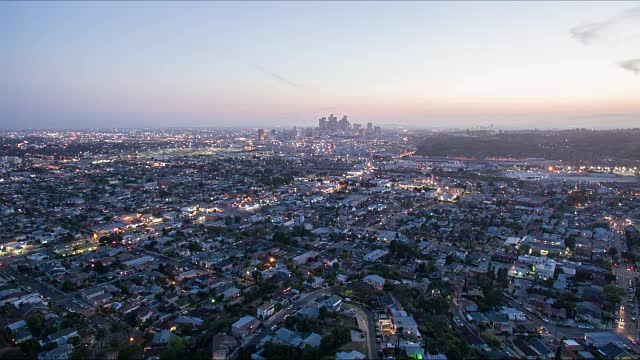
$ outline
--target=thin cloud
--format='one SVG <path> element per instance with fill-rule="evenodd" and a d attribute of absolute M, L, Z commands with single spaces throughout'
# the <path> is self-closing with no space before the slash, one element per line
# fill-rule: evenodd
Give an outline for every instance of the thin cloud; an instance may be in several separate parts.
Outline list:
<path fill-rule="evenodd" d="M 572 37 L 583 44 L 587 44 L 591 42 L 596 38 L 604 31 L 620 22 L 638 18 L 640 19 L 640 7 L 635 7 L 626 10 L 614 17 L 605 20 L 573 27 L 569 31 Z"/>
<path fill-rule="evenodd" d="M 267 75 L 268 75 L 275 80 L 286 85 L 294 87 L 303 87 L 303 85 L 296 82 L 294 82 L 283 76 L 275 72 L 271 71 L 268 70 L 260 66 L 256 66 L 257 69 Z"/>
<path fill-rule="evenodd" d="M 636 75 L 640 75 L 640 58 L 634 58 L 636 59 L 632 59 L 624 61 L 619 64 L 620 67 L 625 70 L 630 71 Z"/>
<path fill-rule="evenodd" d="M 570 29 L 569 31 L 572 37 L 578 41 L 585 45 L 589 43 L 598 36 L 598 34 L 611 25 L 615 22 L 609 21 L 604 22 L 592 23 L 579 26 Z"/>

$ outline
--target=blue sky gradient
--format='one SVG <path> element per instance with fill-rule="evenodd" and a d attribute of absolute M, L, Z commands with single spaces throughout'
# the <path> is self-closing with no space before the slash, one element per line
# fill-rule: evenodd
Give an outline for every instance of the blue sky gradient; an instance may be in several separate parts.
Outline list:
<path fill-rule="evenodd" d="M 49 127 L 275 126 L 314 125 L 317 118 L 331 112 L 350 115 L 352 121 L 423 127 L 495 125 L 510 128 L 537 127 L 640 127 L 640 77 L 633 69 L 619 64 L 640 58 L 640 11 L 636 2 L 381 2 L 44 2 L 0 2 L 0 19 L 4 31 L 0 32 L 0 66 L 8 79 L 0 89 L 0 127 Z"/>

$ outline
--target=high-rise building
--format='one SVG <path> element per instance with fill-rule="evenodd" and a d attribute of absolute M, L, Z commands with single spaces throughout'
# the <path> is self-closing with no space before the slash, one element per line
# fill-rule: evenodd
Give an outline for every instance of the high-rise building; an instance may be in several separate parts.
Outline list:
<path fill-rule="evenodd" d="M 325 117 L 323 117 L 319 119 L 319 128 L 320 130 L 324 130 L 327 129 L 327 118 Z"/>
<path fill-rule="evenodd" d="M 367 123 L 366 134 L 368 134 L 369 135 L 373 133 L 373 124 L 370 122 Z"/>
<path fill-rule="evenodd" d="M 328 129 L 331 130 L 337 130 L 338 128 L 338 121 L 337 117 L 333 114 L 330 114 L 329 118 L 328 119 Z"/>
<path fill-rule="evenodd" d="M 375 126 L 374 129 L 374 135 L 379 136 L 381 132 L 381 130 L 380 126 Z"/>
<path fill-rule="evenodd" d="M 361 128 L 361 124 L 357 123 L 355 123 L 353 124 L 353 128 L 355 131 L 359 131 Z"/>
<path fill-rule="evenodd" d="M 264 129 L 258 129 L 258 140 L 260 141 L 264 141 L 265 139 L 265 133 Z"/>
<path fill-rule="evenodd" d="M 344 116 L 343 116 L 339 123 L 339 128 L 342 130 L 347 130 L 350 128 L 350 124 L 346 115 Z"/>

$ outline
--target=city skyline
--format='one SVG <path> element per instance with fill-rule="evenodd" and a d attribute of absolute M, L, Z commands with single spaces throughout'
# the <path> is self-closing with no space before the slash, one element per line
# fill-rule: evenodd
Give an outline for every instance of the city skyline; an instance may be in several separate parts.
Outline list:
<path fill-rule="evenodd" d="M 347 114 L 352 122 L 407 127 L 470 127 L 494 125 L 499 128 L 600 128 L 637 127 L 640 122 L 640 54 L 633 45 L 640 39 L 640 7 L 630 2 L 490 3 L 261 3 L 105 3 L 3 2 L 0 16 L 7 30 L 0 36 L 0 48 L 5 55 L 0 63 L 8 78 L 0 93 L 0 128 L 147 127 L 268 127 L 317 126 L 317 119 L 330 113 Z"/>

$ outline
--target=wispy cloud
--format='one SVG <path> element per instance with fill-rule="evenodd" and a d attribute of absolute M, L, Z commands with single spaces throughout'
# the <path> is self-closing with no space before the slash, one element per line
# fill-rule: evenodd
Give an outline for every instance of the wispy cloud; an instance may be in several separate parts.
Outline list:
<path fill-rule="evenodd" d="M 583 44 L 587 45 L 588 44 L 601 35 L 601 33 L 618 24 L 623 22 L 627 22 L 633 20 L 640 20 L 640 6 L 636 7 L 630 8 L 615 16 L 601 21 L 587 24 L 571 28 L 569 31 L 572 37 Z M 631 72 L 636 75 L 640 74 L 640 58 L 634 58 L 618 63 L 619 67 L 623 69 Z"/>
<path fill-rule="evenodd" d="M 591 42 L 602 31 L 608 27 L 613 23 L 609 21 L 604 22 L 592 23 L 579 26 L 571 28 L 569 31 L 572 37 L 583 44 L 587 44 Z"/>
<path fill-rule="evenodd" d="M 624 61 L 619 64 L 621 68 L 632 72 L 636 75 L 640 75 L 640 58 L 634 58 L 636 59 L 632 59 Z"/>
<path fill-rule="evenodd" d="M 591 42 L 596 38 L 604 31 L 613 26 L 621 22 L 636 19 L 640 19 L 640 7 L 635 7 L 626 10 L 615 16 L 601 21 L 585 24 L 571 28 L 569 31 L 572 37 L 583 44 L 587 44 Z"/>
<path fill-rule="evenodd" d="M 294 87 L 303 87 L 303 85 L 299 83 L 292 81 L 286 77 L 278 73 L 271 71 L 268 70 L 262 67 L 263 66 L 256 65 L 256 68 L 261 72 L 269 76 L 275 80 L 286 85 Z"/>

